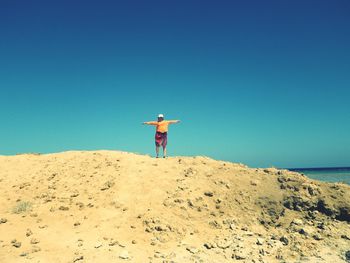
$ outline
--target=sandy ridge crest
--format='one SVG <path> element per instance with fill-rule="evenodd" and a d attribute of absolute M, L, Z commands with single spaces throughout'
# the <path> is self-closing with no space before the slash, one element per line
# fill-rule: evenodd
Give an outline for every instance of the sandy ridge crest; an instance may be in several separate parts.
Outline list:
<path fill-rule="evenodd" d="M 70 151 L 50 154 L 25 154 L 13 156 L 0 156 L 0 241 L 0 262 L 195 262 L 345 262 L 350 255 L 350 186 L 340 183 L 334 184 L 311 180 L 301 174 L 272 168 L 262 169 L 250 168 L 242 164 L 219 161 L 206 157 L 172 157 L 165 159 L 156 159 L 149 156 L 117 151 Z"/>

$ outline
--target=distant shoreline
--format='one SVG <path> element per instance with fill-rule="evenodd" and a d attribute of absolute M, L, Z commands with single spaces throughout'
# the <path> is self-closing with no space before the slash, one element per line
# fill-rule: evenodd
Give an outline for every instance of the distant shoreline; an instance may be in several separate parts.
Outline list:
<path fill-rule="evenodd" d="M 312 168 L 284 168 L 291 171 L 350 171 L 350 167 L 316 167 Z"/>
<path fill-rule="evenodd" d="M 301 173 L 312 179 L 314 179 L 322 181 L 334 183 L 337 182 L 342 182 L 350 185 L 350 167 L 324 167 L 322 168 L 298 168 L 288 169 L 291 171 Z"/>

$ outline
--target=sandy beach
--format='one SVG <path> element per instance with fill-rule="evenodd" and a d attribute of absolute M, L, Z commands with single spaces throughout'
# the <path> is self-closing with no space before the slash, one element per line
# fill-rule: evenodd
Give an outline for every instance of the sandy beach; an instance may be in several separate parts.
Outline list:
<path fill-rule="evenodd" d="M 350 186 L 345 184 L 320 182 L 310 179 L 299 173 L 271 168 L 263 169 L 250 168 L 242 164 L 214 160 L 207 157 L 174 157 L 156 159 L 149 156 L 117 151 L 73 151 L 53 154 L 24 154 L 13 156 L 0 156 L 0 263 L 19 262 L 78 262 L 141 262 L 216 262 L 346 262 L 346 254 L 350 249 Z"/>

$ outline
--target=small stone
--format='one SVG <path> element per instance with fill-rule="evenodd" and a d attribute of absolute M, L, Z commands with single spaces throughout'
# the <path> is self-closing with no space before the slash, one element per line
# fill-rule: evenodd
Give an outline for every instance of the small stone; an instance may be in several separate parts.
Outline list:
<path fill-rule="evenodd" d="M 308 236 L 308 232 L 303 228 L 302 227 L 299 231 L 299 233 L 303 235 Z"/>
<path fill-rule="evenodd" d="M 271 237 L 272 240 L 277 240 L 278 239 L 276 235 L 274 234 L 272 234 Z"/>
<path fill-rule="evenodd" d="M 214 248 L 214 245 L 212 243 L 208 242 L 209 243 L 204 243 L 204 247 L 208 249 L 210 249 Z"/>
<path fill-rule="evenodd" d="M 110 246 L 114 246 L 118 244 L 118 241 L 112 240 L 111 240 L 108 245 Z"/>
<path fill-rule="evenodd" d="M 129 259 L 129 255 L 128 251 L 125 250 L 123 251 L 119 254 L 119 258 L 124 259 Z"/>
<path fill-rule="evenodd" d="M 341 238 L 345 239 L 350 240 L 350 237 L 347 235 L 343 234 L 342 236 L 341 234 Z"/>
<path fill-rule="evenodd" d="M 350 250 L 348 250 L 347 252 L 346 250 L 345 257 L 348 262 L 350 262 Z"/>
<path fill-rule="evenodd" d="M 21 242 L 19 242 L 15 241 L 17 242 L 12 242 L 12 245 L 17 248 L 21 247 Z"/>
<path fill-rule="evenodd" d="M 296 225 L 303 225 L 303 221 L 300 219 L 294 218 L 296 219 L 293 219 L 292 223 Z"/>
<path fill-rule="evenodd" d="M 250 181 L 250 184 L 253 186 L 257 186 L 257 181 L 253 180 L 254 181 Z"/>
<path fill-rule="evenodd" d="M 102 243 L 101 242 L 97 242 L 99 243 L 96 243 L 94 247 L 97 249 L 98 248 L 102 247 Z"/>
<path fill-rule="evenodd" d="M 206 191 L 205 193 L 204 191 L 204 195 L 209 197 L 213 197 L 214 193 L 213 195 L 213 192 L 209 191 Z"/>
<path fill-rule="evenodd" d="M 37 246 L 33 246 L 32 251 L 32 253 L 40 252 L 41 250 L 41 248 Z"/>
<path fill-rule="evenodd" d="M 80 224 L 80 222 L 76 222 L 75 221 L 74 226 L 79 226 Z"/>
<path fill-rule="evenodd" d="M 1 218 L 0 220 L 0 224 L 3 224 L 7 222 L 7 219 L 5 218 Z"/>
<path fill-rule="evenodd" d="M 108 182 L 105 182 L 103 186 L 102 186 L 100 190 L 103 191 L 107 190 L 114 186 L 115 183 L 111 181 L 106 181 Z"/>
<path fill-rule="evenodd" d="M 242 260 L 246 259 L 247 255 L 246 257 L 246 254 L 241 251 L 239 251 L 237 252 L 231 257 L 237 260 Z"/>
<path fill-rule="evenodd" d="M 137 241 L 136 240 L 132 240 L 132 244 L 137 244 Z"/>
<path fill-rule="evenodd" d="M 32 229 L 27 229 L 26 232 L 26 236 L 28 237 L 32 235 L 33 234 L 31 230 Z"/>
<path fill-rule="evenodd" d="M 283 258 L 283 254 L 281 250 L 277 250 L 275 258 L 281 260 L 283 260 L 284 256 Z"/>
<path fill-rule="evenodd" d="M 287 237 L 286 236 L 282 236 L 280 239 L 280 240 L 283 244 L 284 245 L 288 245 L 289 243 L 289 241 Z"/>
<path fill-rule="evenodd" d="M 235 229 L 235 225 L 234 224 L 230 224 L 230 229 L 233 230 Z"/>
<path fill-rule="evenodd" d="M 248 231 L 248 228 L 245 226 L 241 228 L 241 230 L 246 231 Z"/>
<path fill-rule="evenodd" d="M 79 196 L 79 193 L 77 192 L 74 193 L 73 194 L 72 192 L 71 197 L 75 197 Z"/>
<path fill-rule="evenodd" d="M 23 252 L 19 255 L 22 257 L 24 257 L 28 255 L 28 252 Z"/>
<path fill-rule="evenodd" d="M 155 230 L 160 231 L 166 231 L 167 229 L 167 227 L 163 225 L 157 225 L 156 227 L 155 225 Z"/>
<path fill-rule="evenodd" d="M 186 247 L 186 250 L 193 254 L 194 254 L 198 253 L 198 249 L 192 246 L 188 247 Z"/>
<path fill-rule="evenodd" d="M 157 258 L 166 258 L 166 255 L 162 253 L 159 251 L 155 251 L 154 257 Z"/>
<path fill-rule="evenodd" d="M 38 239 L 32 238 L 30 242 L 32 244 L 38 244 L 40 241 Z"/>
<path fill-rule="evenodd" d="M 222 248 L 220 249 L 225 249 L 230 247 L 232 245 L 232 241 L 228 240 L 221 240 L 216 243 L 217 247 Z"/>
<path fill-rule="evenodd" d="M 209 224 L 211 227 L 218 229 L 222 229 L 222 225 L 216 220 L 212 220 L 214 221 L 210 221 Z"/>
<path fill-rule="evenodd" d="M 84 258 L 84 256 L 80 255 L 82 256 L 75 257 L 73 260 L 73 262 L 77 262 L 77 261 L 85 259 Z"/>
<path fill-rule="evenodd" d="M 59 210 L 65 211 L 69 210 L 69 207 L 63 206 L 61 206 L 60 205 Z"/>
<path fill-rule="evenodd" d="M 118 241 L 117 242 L 118 246 L 124 248 L 126 247 L 126 245 L 121 243 Z"/>
<path fill-rule="evenodd" d="M 256 244 L 259 245 L 263 245 L 264 241 L 265 240 L 261 238 L 257 238 Z"/>
<path fill-rule="evenodd" d="M 322 236 L 318 234 L 314 234 L 313 237 L 315 240 L 319 240 L 318 241 L 323 239 L 323 237 Z"/>
<path fill-rule="evenodd" d="M 248 232 L 244 233 L 244 235 L 249 236 L 254 236 L 254 233 L 250 231 L 246 231 Z"/>

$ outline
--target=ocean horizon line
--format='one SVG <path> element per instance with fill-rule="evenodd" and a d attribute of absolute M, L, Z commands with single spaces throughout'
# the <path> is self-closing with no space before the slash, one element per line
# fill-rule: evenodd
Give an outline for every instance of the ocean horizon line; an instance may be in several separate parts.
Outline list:
<path fill-rule="evenodd" d="M 350 170 L 350 166 L 342 166 L 340 167 L 309 167 L 291 168 L 278 168 L 281 169 L 286 169 L 292 171 L 328 171 L 335 171 L 333 170 L 342 171 L 342 170 L 346 171 Z"/>

